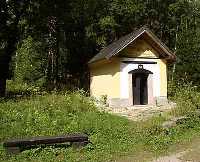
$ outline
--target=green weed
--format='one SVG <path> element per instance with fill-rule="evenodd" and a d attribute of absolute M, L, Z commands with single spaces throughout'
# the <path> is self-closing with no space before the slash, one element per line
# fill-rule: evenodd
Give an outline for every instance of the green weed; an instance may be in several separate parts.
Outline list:
<path fill-rule="evenodd" d="M 17 162 L 24 162 L 28 161 L 47 162 L 60 161 L 73 162 L 77 161 L 86 162 L 92 162 L 113 161 L 121 156 L 126 156 L 130 154 L 137 156 L 138 151 L 145 151 L 157 154 L 161 154 L 167 151 L 170 146 L 179 142 L 193 138 L 193 136 L 200 134 L 200 115 L 196 111 L 198 108 L 199 100 L 198 102 L 199 93 L 194 89 L 186 87 L 178 89 L 174 98 L 177 102 L 177 107 L 170 113 L 154 117 L 146 121 L 140 122 L 134 122 L 122 117 L 109 114 L 105 112 L 99 112 L 93 101 L 90 97 L 87 97 L 83 91 L 71 93 L 67 92 L 47 94 L 36 95 L 18 100 L 6 100 L 0 102 L 0 119 L 1 123 L 0 128 L 0 138 L 1 142 L 11 138 L 20 138 L 36 136 L 60 135 L 70 133 L 79 132 L 88 134 L 91 142 L 89 145 L 78 150 L 70 148 L 52 146 L 46 147 L 41 147 L 34 149 L 24 151 L 20 154 L 12 157 L 6 155 L 6 154 L 1 144 L 0 149 L 0 161 Z M 187 118 L 176 124 L 176 126 L 169 128 L 163 128 L 162 124 L 172 116 L 174 116 L 185 115 Z"/>

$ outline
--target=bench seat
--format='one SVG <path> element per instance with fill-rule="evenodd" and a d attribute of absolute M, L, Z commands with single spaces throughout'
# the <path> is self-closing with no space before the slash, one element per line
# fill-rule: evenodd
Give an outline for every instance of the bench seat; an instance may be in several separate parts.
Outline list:
<path fill-rule="evenodd" d="M 88 136 L 84 134 L 67 134 L 69 135 L 59 136 L 52 136 L 40 137 L 36 137 L 24 139 L 19 139 L 9 140 L 3 143 L 3 146 L 6 148 L 7 152 L 12 153 L 17 153 L 21 152 L 21 149 L 33 146 L 42 145 L 50 145 L 55 144 L 66 143 L 75 144 L 76 146 L 80 146 L 88 144 L 89 142 Z"/>

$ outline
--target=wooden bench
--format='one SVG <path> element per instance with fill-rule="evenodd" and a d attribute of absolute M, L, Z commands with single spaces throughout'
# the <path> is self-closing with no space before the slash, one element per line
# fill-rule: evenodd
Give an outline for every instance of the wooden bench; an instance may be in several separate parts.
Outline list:
<path fill-rule="evenodd" d="M 30 148 L 34 146 L 43 145 L 50 145 L 55 144 L 68 143 L 77 147 L 83 146 L 88 144 L 89 142 L 88 136 L 84 134 L 71 134 L 62 136 L 42 137 L 36 137 L 25 139 L 21 139 L 9 140 L 3 143 L 3 145 L 7 151 L 9 153 L 13 154 L 20 153 L 23 149 Z"/>

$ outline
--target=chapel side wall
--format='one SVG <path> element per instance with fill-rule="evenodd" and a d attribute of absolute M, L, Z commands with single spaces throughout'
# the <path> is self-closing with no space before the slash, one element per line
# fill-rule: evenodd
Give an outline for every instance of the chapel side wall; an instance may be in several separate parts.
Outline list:
<path fill-rule="evenodd" d="M 115 59 L 114 60 L 110 60 L 109 62 L 101 64 L 98 64 L 98 66 L 92 67 L 90 69 L 91 82 L 90 86 L 90 90 L 91 96 L 97 97 L 98 98 L 102 96 L 103 95 L 107 95 L 108 99 L 116 98 L 120 98 L 120 64 L 119 60 Z"/>
<path fill-rule="evenodd" d="M 160 78 L 161 82 L 160 80 L 161 84 L 160 91 L 160 96 L 163 97 L 167 97 L 167 64 L 165 60 L 159 60 L 158 62 L 160 69 Z"/>

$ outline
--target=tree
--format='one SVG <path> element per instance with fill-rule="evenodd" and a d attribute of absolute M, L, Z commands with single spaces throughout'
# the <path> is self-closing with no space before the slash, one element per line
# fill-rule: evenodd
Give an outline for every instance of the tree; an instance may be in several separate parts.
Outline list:
<path fill-rule="evenodd" d="M 192 0 L 125 0 L 67 0 L 69 1 L 61 0 L 36 0 L 32 1 L 24 0 L 3 0 L 0 14 L 2 23 L 0 23 L 1 27 L 0 35 L 1 39 L 0 60 L 1 69 L 7 69 L 0 74 L 3 81 L 0 82 L 5 84 L 5 79 L 8 75 L 8 67 L 12 54 L 15 53 L 17 43 L 22 55 L 28 56 L 21 50 L 28 38 L 32 38 L 33 41 L 42 43 L 45 50 L 38 57 L 46 59 L 45 74 L 47 87 L 54 89 L 59 87 L 59 84 L 66 84 L 70 87 L 81 88 L 87 88 L 88 76 L 87 61 L 103 48 L 120 37 L 133 31 L 145 25 L 155 32 L 168 46 L 176 52 L 182 63 L 177 64 L 176 73 L 178 77 L 184 77 L 180 74 L 187 72 L 190 76 L 196 73 L 193 77 L 190 77 L 191 80 L 198 80 L 195 64 L 193 64 L 194 68 L 185 67 L 186 60 L 190 60 L 191 63 L 197 61 L 198 46 L 199 40 L 197 37 L 199 34 L 199 1 Z M 34 52 L 31 52 L 30 58 L 34 58 Z M 196 35 L 195 39 L 192 35 Z"/>
<path fill-rule="evenodd" d="M 199 62 L 200 48 L 199 43 L 200 45 L 200 27 L 199 29 L 200 21 L 200 11 L 199 13 L 200 6 L 199 2 L 194 0 L 194 1 L 179 0 L 177 2 L 170 6 L 172 21 L 176 26 L 177 27 L 175 31 L 176 35 L 174 42 L 176 49 L 175 47 L 177 58 L 178 56 L 178 61 L 174 70 L 174 74 L 177 80 L 182 79 L 192 82 L 196 85 L 199 85 L 199 81 L 200 77 L 199 72 L 200 66 Z"/>
<path fill-rule="evenodd" d="M 6 83 L 6 79 L 8 78 L 9 74 L 9 64 L 11 60 L 11 58 L 13 54 L 16 50 L 16 46 L 20 38 L 20 32 L 18 27 L 19 23 L 23 16 L 25 16 L 27 12 L 26 8 L 29 4 L 29 0 L 1 0 L 0 13 L 0 21 L 1 19 L 0 25 L 1 23 L 0 30 L 1 49 L 0 62 L 0 97 L 5 95 Z"/>
<path fill-rule="evenodd" d="M 44 80 L 45 73 L 46 57 L 42 54 L 44 53 L 44 49 L 41 42 L 35 40 L 31 37 L 29 35 L 29 37 L 22 41 L 21 47 L 17 49 L 15 59 L 15 69 L 14 71 L 15 81 L 20 82 L 24 82 L 30 84 L 34 84 L 38 82 L 38 81 L 42 79 Z"/>

